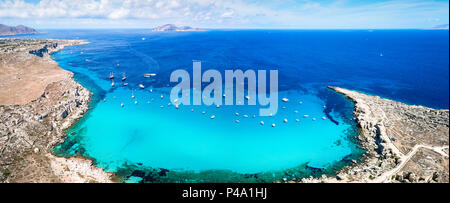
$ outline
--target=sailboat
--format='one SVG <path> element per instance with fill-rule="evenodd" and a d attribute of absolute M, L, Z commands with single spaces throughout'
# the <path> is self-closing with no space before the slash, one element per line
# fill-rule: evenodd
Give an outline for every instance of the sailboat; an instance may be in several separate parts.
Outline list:
<path fill-rule="evenodd" d="M 114 73 L 111 72 L 109 78 L 110 79 L 114 79 L 115 78 Z"/>

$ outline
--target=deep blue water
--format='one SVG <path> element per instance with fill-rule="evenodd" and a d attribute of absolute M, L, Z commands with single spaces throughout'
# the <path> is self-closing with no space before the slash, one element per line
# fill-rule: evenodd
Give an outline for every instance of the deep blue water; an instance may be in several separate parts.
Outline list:
<path fill-rule="evenodd" d="M 120 172 L 124 167 L 153 168 L 162 168 L 180 172 L 187 171 L 224 170 L 243 174 L 271 172 L 271 177 L 263 179 L 279 178 L 275 171 L 291 170 L 300 166 L 325 170 L 318 173 L 335 170 L 352 159 L 357 159 L 362 153 L 352 138 L 358 132 L 352 118 L 352 103 L 325 88 L 330 85 L 357 90 L 407 103 L 449 109 L 449 38 L 448 31 L 436 30 L 329 30 L 325 31 L 301 30 L 248 30 L 169 33 L 154 33 L 148 30 L 51 30 L 42 34 L 19 36 L 27 38 L 85 39 L 91 44 L 70 47 L 52 56 L 61 66 L 75 73 L 75 78 L 95 94 L 90 113 L 68 131 L 77 133 L 70 136 L 66 143 L 56 148 L 56 153 L 73 155 L 77 153 L 94 158 L 97 164 L 109 171 Z M 216 69 L 222 71 L 226 69 L 279 69 L 280 98 L 287 97 L 291 101 L 287 103 L 280 102 L 279 113 L 273 117 L 251 117 L 257 114 L 256 108 L 250 107 L 225 106 L 220 108 L 203 106 L 198 107 L 184 106 L 177 110 L 173 106 L 168 106 L 169 77 L 172 71 L 178 69 L 192 70 L 192 60 L 201 60 L 203 69 Z M 108 77 L 110 72 L 116 72 L 116 86 L 112 87 Z M 120 78 L 123 72 L 127 74 L 129 86 L 123 87 Z M 199 179 L 225 181 L 222 179 L 209 179 L 196 173 L 189 176 Z M 143 79 L 143 73 L 158 73 L 154 79 Z M 147 87 L 141 91 L 137 86 L 142 83 Z M 132 89 L 138 89 L 134 93 L 136 99 L 131 99 Z M 311 173 L 302 173 L 296 176 L 307 176 Z M 211 120 L 210 115 L 215 115 L 217 119 Z M 261 126 L 260 121 L 264 121 L 267 125 Z M 273 123 L 277 124 L 275 128 L 269 127 Z M 288 123 L 283 122 L 284 117 L 288 119 Z M 227 172 L 226 178 L 232 179 Z M 244 113 L 250 118 L 243 118 Z M 120 108 L 122 102 L 126 107 Z"/>

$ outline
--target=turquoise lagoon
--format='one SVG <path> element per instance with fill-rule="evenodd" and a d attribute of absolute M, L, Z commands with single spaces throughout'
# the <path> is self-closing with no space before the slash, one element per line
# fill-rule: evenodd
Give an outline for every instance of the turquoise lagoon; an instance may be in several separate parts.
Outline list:
<path fill-rule="evenodd" d="M 401 31 L 212 31 L 197 33 L 156 33 L 146 30 L 93 30 L 61 31 L 53 30 L 46 33 L 32 36 L 38 38 L 86 39 L 90 44 L 65 48 L 52 56 L 62 67 L 75 73 L 75 79 L 94 93 L 91 104 L 92 109 L 78 122 L 67 131 L 68 137 L 66 142 L 56 147 L 53 152 L 62 156 L 82 155 L 93 159 L 96 165 L 116 174 L 126 182 L 269 182 L 283 178 L 332 175 L 343 166 L 359 159 L 364 151 L 359 149 L 354 137 L 358 132 L 352 113 L 353 104 L 342 96 L 327 89 L 328 85 L 340 86 L 407 102 L 434 107 L 448 108 L 448 85 L 448 78 L 440 76 L 448 72 L 448 45 L 442 45 L 439 41 L 448 40 L 448 32 Z M 203 70 L 214 69 L 221 71 L 228 69 L 279 69 L 279 111 L 272 117 L 258 117 L 259 106 L 182 106 L 178 109 L 169 104 L 169 92 L 174 83 L 169 83 L 170 72 L 177 69 L 192 70 L 192 60 L 201 60 Z M 111 82 L 108 78 L 110 71 L 116 74 L 115 86 L 111 88 Z M 124 86 L 120 79 L 125 71 L 129 86 Z M 143 73 L 158 73 L 153 79 L 144 78 Z M 422 67 L 434 66 L 435 71 L 429 72 Z M 436 86 L 447 87 L 447 93 L 438 92 L 446 88 L 436 89 Z M 289 98 L 290 102 L 281 102 L 282 97 Z M 139 89 L 138 84 L 144 84 L 147 88 Z M 423 39 L 437 39 L 425 43 Z M 421 79 L 415 79 L 419 73 Z"/>

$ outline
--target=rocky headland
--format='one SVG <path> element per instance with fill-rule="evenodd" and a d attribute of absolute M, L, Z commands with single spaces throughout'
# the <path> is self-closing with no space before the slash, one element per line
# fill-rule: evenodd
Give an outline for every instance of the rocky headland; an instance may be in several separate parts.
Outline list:
<path fill-rule="evenodd" d="M 84 44 L 84 41 L 19 39 L 0 39 L 0 182 L 111 182 L 111 175 L 96 167 L 88 159 L 76 157 L 67 159 L 52 155 L 51 149 L 65 140 L 64 130 L 68 128 L 87 111 L 90 99 L 90 92 L 73 80 L 73 74 L 60 68 L 57 63 L 50 58 L 50 54 L 65 47 Z"/>
<path fill-rule="evenodd" d="M 420 106 L 408 105 L 398 102 L 337 87 L 328 87 L 336 92 L 344 95 L 355 104 L 354 111 L 354 116 L 360 130 L 360 135 L 356 138 L 360 141 L 361 147 L 367 151 L 360 160 L 354 160 L 354 165 L 345 167 L 334 177 L 306 178 L 297 182 L 325 182 L 360 182 L 379 183 L 383 182 L 404 183 L 449 183 L 449 110 L 437 110 Z"/>

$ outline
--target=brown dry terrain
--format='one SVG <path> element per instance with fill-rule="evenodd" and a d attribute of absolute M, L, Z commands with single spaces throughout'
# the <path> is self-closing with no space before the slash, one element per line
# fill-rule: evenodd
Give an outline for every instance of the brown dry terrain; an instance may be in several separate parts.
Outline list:
<path fill-rule="evenodd" d="M 110 174 L 92 165 L 92 161 L 81 158 L 62 158 L 52 155 L 50 151 L 56 145 L 64 141 L 65 136 L 64 130 L 69 127 L 87 111 L 90 98 L 90 92 L 72 79 L 72 73 L 59 68 L 57 63 L 50 58 L 49 53 L 60 50 L 66 46 L 76 45 L 85 43 L 80 41 L 46 40 L 0 40 L 0 156 L 0 182 L 111 182 Z"/>
<path fill-rule="evenodd" d="M 72 77 L 72 74 L 68 71 L 61 69 L 56 62 L 48 58 L 41 57 L 31 54 L 27 50 L 41 50 L 45 45 L 49 46 L 56 43 L 63 47 L 69 43 L 62 41 L 42 41 L 28 40 L 24 42 L 23 40 L 8 40 L 8 43 L 0 43 L 0 70 L 0 104 L 25 104 L 41 96 L 47 86 L 51 83 Z"/>

